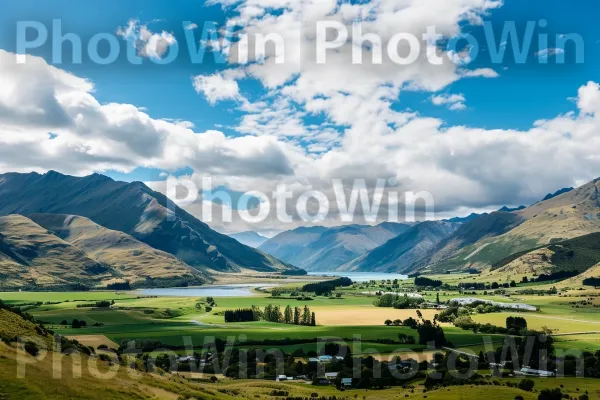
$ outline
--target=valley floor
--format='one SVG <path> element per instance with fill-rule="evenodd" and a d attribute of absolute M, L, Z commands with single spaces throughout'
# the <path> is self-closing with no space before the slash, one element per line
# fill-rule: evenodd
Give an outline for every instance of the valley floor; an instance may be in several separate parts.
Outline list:
<path fill-rule="evenodd" d="M 289 354 L 298 352 L 299 358 L 307 362 L 309 352 L 318 351 L 325 339 L 349 345 L 355 355 L 371 355 L 377 360 L 388 361 L 394 356 L 423 360 L 432 358 L 433 351 L 423 346 L 398 343 L 398 334 L 416 335 L 409 327 L 384 325 L 385 320 L 417 318 L 416 310 L 401 310 L 373 306 L 374 297 L 363 295 L 364 287 L 340 289 L 341 297 L 312 296 L 312 300 L 289 298 L 272 298 L 269 293 L 258 291 L 247 297 L 216 297 L 214 306 L 207 312 L 205 308 L 206 299 L 192 296 L 146 296 L 137 291 L 127 292 L 59 292 L 55 293 L 9 292 L 0 293 L 0 299 L 11 305 L 18 305 L 56 332 L 95 348 L 101 345 L 116 348 L 122 341 L 136 339 L 155 340 L 170 346 L 180 346 L 190 342 L 196 352 L 214 338 L 234 340 L 239 348 L 278 349 Z M 556 350 L 569 354 L 578 354 L 583 351 L 595 352 L 600 349 L 600 292 L 593 290 L 565 290 L 559 295 L 525 295 L 512 291 L 509 297 L 479 292 L 471 297 L 507 303 L 524 303 L 541 308 L 538 312 L 519 313 L 514 311 L 472 315 L 474 321 L 502 326 L 508 316 L 523 315 L 531 329 L 551 329 L 555 337 Z M 68 393 L 85 398 L 97 398 L 87 388 L 95 386 L 84 379 L 74 383 L 61 380 L 60 384 L 44 385 L 44 364 L 33 364 L 30 369 L 32 378 L 22 381 L 14 379 L 15 367 L 5 368 L 12 360 L 9 349 L 3 348 L 0 358 L 0 381 L 9 382 L 0 386 L 0 393 L 11 393 L 10 398 L 69 398 Z M 205 382 L 197 389 L 211 399 L 268 396 L 273 389 L 283 387 L 291 394 L 307 397 L 315 392 L 328 396 L 345 394 L 332 387 L 317 387 L 296 383 L 277 384 L 266 381 L 235 381 L 221 378 L 218 384 Z M 269 304 L 292 308 L 308 306 L 315 313 L 317 326 L 300 326 L 266 322 L 224 323 L 223 311 L 256 306 L 262 309 Z M 189 389 L 190 382 L 182 378 L 164 376 L 152 380 L 151 386 L 144 379 L 130 385 L 119 379 L 113 381 L 106 387 L 107 398 L 178 398 L 184 390 L 181 385 Z M 501 385 L 492 391 L 483 387 L 455 387 L 429 392 L 426 398 L 447 400 L 464 398 L 511 399 L 520 394 L 525 399 L 537 399 L 536 395 Z M 460 351 L 475 354 L 495 349 L 504 336 L 475 333 L 457 328 L 450 324 L 442 324 L 446 337 Z M 348 395 L 376 399 L 404 397 L 422 398 L 422 389 L 408 390 L 397 388 L 383 391 L 351 390 Z M 567 378 L 559 381 L 573 396 L 585 390 L 600 396 L 600 381 Z M 427 302 L 444 301 L 464 295 L 456 292 L 421 291 Z M 556 380 L 536 380 L 536 388 L 558 386 Z M 433 319 L 439 310 L 421 309 L 424 319 Z M 105 308 L 95 307 L 94 303 L 102 300 L 114 301 L 113 306 Z M 74 329 L 69 325 L 75 319 L 86 323 L 84 328 Z M 282 287 L 301 285 L 301 280 L 286 280 Z M 180 354 L 187 354 L 185 350 L 176 350 Z"/>

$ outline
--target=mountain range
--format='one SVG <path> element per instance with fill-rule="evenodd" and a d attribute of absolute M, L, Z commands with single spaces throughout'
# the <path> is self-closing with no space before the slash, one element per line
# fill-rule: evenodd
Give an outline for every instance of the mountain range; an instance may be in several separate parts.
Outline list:
<path fill-rule="evenodd" d="M 285 261 L 310 271 L 359 271 L 445 273 L 472 270 L 490 270 L 500 261 L 512 255 L 533 250 L 542 246 L 579 237 L 600 231 L 600 178 L 576 189 L 566 188 L 548 195 L 542 200 L 528 207 L 523 206 L 515 208 L 504 207 L 493 213 L 472 214 L 467 217 L 419 223 L 413 226 L 396 224 L 400 226 L 394 237 L 380 236 L 377 242 L 363 234 L 371 229 L 381 229 L 384 225 L 373 227 L 354 226 L 331 228 L 300 228 L 282 233 L 264 243 L 260 249 Z"/>
<path fill-rule="evenodd" d="M 347 271 L 367 271 L 407 273 L 415 270 L 414 266 L 423 262 L 424 257 L 442 241 L 452 234 L 459 226 L 459 224 L 446 222 L 430 221 L 426 221 L 415 226 L 396 237 L 391 239 L 382 245 L 369 251 L 361 256 L 341 266 L 338 270 Z"/>
<path fill-rule="evenodd" d="M 137 261 L 144 257 L 154 259 L 153 264 L 181 268 L 190 266 L 200 271 L 201 276 L 208 277 L 211 271 L 238 272 L 244 269 L 265 272 L 279 272 L 295 268 L 269 255 L 245 245 L 230 237 L 212 230 L 209 226 L 175 205 L 160 193 L 153 191 L 141 182 L 128 183 L 115 181 L 103 175 L 95 174 L 84 177 L 73 177 L 51 171 L 45 174 L 31 173 L 26 174 L 12 173 L 0 175 L 0 216 L 19 215 L 34 219 L 48 229 L 54 230 L 64 243 L 82 245 L 101 262 L 110 266 L 112 260 L 122 262 L 123 254 L 138 254 L 140 250 L 130 250 L 145 243 L 143 257 L 136 256 Z M 59 214 L 55 218 L 36 214 Z M 70 219 L 70 215 L 87 219 Z M 178 274 L 171 274 L 174 279 Z"/>
<path fill-rule="evenodd" d="M 279 273 L 299 268 L 309 271 L 356 271 L 440 273 L 476 270 L 496 274 L 530 268 L 533 264 L 542 273 L 554 271 L 560 250 L 557 246 L 570 246 L 577 251 L 578 272 L 600 261 L 600 252 L 592 245 L 600 228 L 600 178 L 574 189 L 561 189 L 529 207 L 503 208 L 495 212 L 445 220 L 416 223 L 384 223 L 377 225 L 349 225 L 334 227 L 303 227 L 280 233 L 270 240 L 250 231 L 228 236 L 217 232 L 141 182 L 125 183 L 97 174 L 84 177 L 73 177 L 51 171 L 45 174 L 31 173 L 26 174 L 12 173 L 0 175 L 0 277 L 6 288 L 59 287 L 71 284 L 101 286 L 125 280 L 138 287 L 198 284 L 211 281 L 213 272 L 252 272 Z"/>
<path fill-rule="evenodd" d="M 291 264 L 308 271 L 332 271 L 370 250 L 382 245 L 389 240 L 410 229 L 410 225 L 397 223 L 384 223 L 376 226 L 360 225 L 349 225 L 331 228 L 321 227 L 302 227 L 289 231 L 283 232 L 265 242 L 259 249 Z"/>

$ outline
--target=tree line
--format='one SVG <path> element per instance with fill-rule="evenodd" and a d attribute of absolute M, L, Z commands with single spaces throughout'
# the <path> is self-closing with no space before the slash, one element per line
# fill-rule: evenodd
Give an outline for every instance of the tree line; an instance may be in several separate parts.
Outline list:
<path fill-rule="evenodd" d="M 254 307 L 252 308 L 241 309 L 231 310 L 226 310 L 224 313 L 224 318 L 226 323 L 241 322 L 251 322 L 260 320 L 260 315 Z"/>
<path fill-rule="evenodd" d="M 443 282 L 440 280 L 436 280 L 420 276 L 415 278 L 414 282 L 415 286 L 426 287 L 430 287 L 437 288 L 442 286 Z"/>
<path fill-rule="evenodd" d="M 307 284 L 303 286 L 302 291 L 305 292 L 313 292 L 317 295 L 322 295 L 331 293 L 337 287 L 347 287 L 353 284 L 352 280 L 346 277 L 342 277 L 334 280 L 327 281 Z"/>
<path fill-rule="evenodd" d="M 583 285 L 588 286 L 599 287 L 600 285 L 600 277 L 591 277 L 583 280 Z"/>
<path fill-rule="evenodd" d="M 278 305 L 273 305 L 269 304 L 261 311 L 259 307 L 254 306 L 245 309 L 227 310 L 224 313 L 225 323 L 238 322 L 250 322 L 263 320 L 269 322 L 299 325 L 316 326 L 316 314 L 312 312 L 308 306 L 304 306 L 304 308 L 287 306 L 284 310 Z"/>
<path fill-rule="evenodd" d="M 392 307 L 396 309 L 405 309 L 418 308 L 425 300 L 421 297 L 409 297 L 406 293 L 402 296 L 395 294 L 391 294 L 387 293 L 382 295 L 375 301 L 374 300 L 374 305 L 378 307 Z"/>

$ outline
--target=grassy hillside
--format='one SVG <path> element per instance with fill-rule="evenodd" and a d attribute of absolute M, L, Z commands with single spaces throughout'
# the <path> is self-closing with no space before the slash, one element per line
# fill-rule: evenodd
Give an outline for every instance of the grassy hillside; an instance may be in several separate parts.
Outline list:
<path fill-rule="evenodd" d="M 582 286 L 585 279 L 590 278 L 600 278 L 600 263 L 590 268 L 584 272 L 575 277 L 566 280 L 561 283 L 561 287 L 565 287 Z"/>
<path fill-rule="evenodd" d="M 97 224 L 86 218 L 74 216 L 55 214 L 34 214 L 29 217 L 39 225 L 52 232 L 62 239 L 86 253 L 89 257 L 112 268 L 116 278 L 127 280 L 136 286 L 149 284 L 146 280 L 185 281 L 191 284 L 205 282 L 210 279 L 206 274 L 189 266 L 170 254 L 153 248 L 122 232 L 108 229 Z"/>
<path fill-rule="evenodd" d="M 64 241 L 27 218 L 19 215 L 11 215 L 4 217 L 0 217 L 0 286 L 12 290 L 21 287 L 47 286 L 64 287 L 77 283 L 92 285 L 114 276 L 112 271 L 102 264 L 92 259 L 78 248 Z"/>
<path fill-rule="evenodd" d="M 0 339 L 11 341 L 16 338 L 35 338 L 45 343 L 48 349 L 52 348 L 53 340 L 53 336 L 43 331 L 33 322 L 29 321 L 10 311 L 0 308 L 0 319 L 3 323 L 0 323 Z"/>
<path fill-rule="evenodd" d="M 464 246 L 456 246 L 454 250 L 447 253 L 447 257 L 436 263 L 432 263 L 432 270 L 438 271 L 455 270 L 463 270 L 469 268 L 485 269 L 516 253 L 525 252 L 538 247 L 583 236 L 600 231 L 600 180 L 597 179 L 576 189 L 537 203 L 527 208 L 511 213 L 523 222 L 499 235 L 489 235 L 470 245 Z"/>
<path fill-rule="evenodd" d="M 573 239 L 552 244 L 527 252 L 517 253 L 500 261 L 494 265 L 492 275 L 504 275 L 509 274 L 528 275 L 528 276 L 554 273 L 564 271 L 571 271 L 582 273 L 586 271 L 600 262 L 600 233 L 594 233 Z"/>

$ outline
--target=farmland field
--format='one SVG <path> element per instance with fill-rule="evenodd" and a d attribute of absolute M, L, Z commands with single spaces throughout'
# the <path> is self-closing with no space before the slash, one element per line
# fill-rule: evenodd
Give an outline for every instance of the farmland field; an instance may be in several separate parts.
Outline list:
<path fill-rule="evenodd" d="M 423 361 L 430 360 L 438 350 L 417 344 L 404 344 L 398 341 L 400 334 L 418 339 L 417 331 L 405 326 L 385 326 L 385 320 L 404 320 L 410 317 L 418 319 L 417 310 L 375 307 L 375 295 L 365 295 L 361 287 L 337 288 L 334 296 L 272 297 L 269 292 L 257 291 L 246 297 L 215 297 L 207 309 L 208 299 L 190 296 L 148 296 L 136 291 L 124 292 L 40 293 L 0 293 L 0 299 L 14 306 L 18 305 L 54 331 L 94 348 L 103 345 L 113 348 L 128 340 L 149 340 L 176 347 L 175 353 L 189 356 L 189 350 L 199 351 L 216 338 L 228 341 L 239 349 L 279 350 L 285 354 L 299 354 L 296 359 L 306 363 L 310 353 L 318 354 L 328 342 L 349 346 L 353 354 L 389 362 L 395 356 Z M 478 293 L 469 297 L 504 303 L 525 303 L 539 307 L 539 312 L 521 312 L 507 311 L 488 313 L 475 312 L 470 316 L 476 322 L 504 326 L 508 316 L 523 316 L 531 329 L 554 329 L 556 354 L 579 354 L 583 351 L 595 352 L 600 346 L 600 319 L 595 307 L 598 299 L 593 292 L 585 291 L 549 296 L 511 294 L 507 296 L 490 293 Z M 294 383 L 273 384 L 263 380 L 237 381 L 218 375 L 219 384 L 206 383 L 202 385 L 201 393 L 211 392 L 212 398 L 219 398 L 268 396 L 275 387 L 290 394 L 306 397 L 316 392 L 325 396 L 340 395 L 334 387 L 315 387 Z M 316 316 L 316 326 L 305 326 L 264 321 L 225 323 L 223 311 L 255 306 L 263 309 L 268 305 L 278 306 L 283 310 L 286 306 L 303 308 L 307 305 Z M 427 399 L 460 399 L 485 397 L 489 399 L 512 399 L 519 395 L 528 400 L 537 400 L 537 394 L 506 386 L 506 382 L 518 383 L 521 378 L 508 378 L 492 390 L 477 386 L 453 387 L 427 392 Z M 456 327 L 450 323 L 441 323 L 445 337 L 457 351 L 475 355 L 494 350 L 502 344 L 504 336 L 478 333 Z M 126 398 L 137 388 L 160 398 L 178 398 L 172 395 L 178 384 L 184 384 L 188 392 L 192 381 L 162 377 L 158 386 L 155 381 L 139 382 L 122 396 Z M 581 392 L 597 393 L 600 388 L 595 381 L 570 379 L 552 380 L 535 379 L 536 390 L 562 385 L 562 390 L 575 398 Z M 422 382 L 415 382 L 415 389 L 394 388 L 389 390 L 352 390 L 351 395 L 368 399 L 423 398 Z M 442 303 L 463 295 L 457 292 L 428 290 L 420 293 L 430 304 L 438 300 Z M 442 311 L 424 307 L 419 312 L 424 319 L 433 320 Z M 44 390 L 32 383 L 20 388 L 23 392 Z M 72 327 L 72 320 L 85 321 L 85 327 Z M 87 388 L 77 386 L 79 394 L 86 393 Z M 124 390 L 114 386 L 113 391 Z"/>
<path fill-rule="evenodd" d="M 338 298 L 316 297 L 311 301 L 271 298 L 266 294 L 249 297 L 217 297 L 215 307 L 209 312 L 195 308 L 198 297 L 143 297 L 136 293 L 95 292 L 81 293 L 23 293 L 0 293 L 0 297 L 13 304 L 26 304 L 41 301 L 59 304 L 41 304 L 27 311 L 63 335 L 81 337 L 89 335 L 93 338 L 104 337 L 119 345 L 123 340 L 140 339 L 157 340 L 168 345 L 181 346 L 185 336 L 198 348 L 214 338 L 233 339 L 243 345 L 244 341 L 254 342 L 291 339 L 311 342 L 292 345 L 281 345 L 282 350 L 292 352 L 297 349 L 308 351 L 317 349 L 316 338 L 338 338 L 342 340 L 358 339 L 363 342 L 357 352 L 390 354 L 413 349 L 422 350 L 426 346 L 381 343 L 375 342 L 383 340 L 396 341 L 399 333 L 415 336 L 416 332 L 406 327 L 389 327 L 384 325 L 385 320 L 417 318 L 416 310 L 398 310 L 391 308 L 380 308 L 373 305 L 374 297 L 348 295 Z M 268 304 L 297 307 L 309 306 L 316 314 L 317 326 L 300 326 L 266 322 L 224 323 L 221 311 L 254 305 L 263 308 Z M 448 340 L 457 346 L 477 345 L 482 343 L 481 336 L 449 325 L 444 328 Z M 115 300 L 111 308 L 78 307 L 99 300 Z M 86 327 L 76 329 L 60 325 L 64 320 L 69 323 L 75 319 L 86 322 Z M 427 319 L 433 319 L 437 312 L 433 310 L 422 310 L 422 315 Z M 168 309 L 169 317 L 164 316 Z"/>
<path fill-rule="evenodd" d="M 84 343 L 92 343 L 102 338 L 119 345 L 122 341 L 135 339 L 156 340 L 171 346 L 180 346 L 191 342 L 196 349 L 217 338 L 234 341 L 241 349 L 245 346 L 270 348 L 274 347 L 272 341 L 280 341 L 275 347 L 290 353 L 300 349 L 305 352 L 317 350 L 317 338 L 342 341 L 352 347 L 352 339 L 363 341 L 354 352 L 365 354 L 381 353 L 383 358 L 410 350 L 426 351 L 425 346 L 403 344 L 396 342 L 399 334 L 416 337 L 416 332 L 407 327 L 385 326 L 384 321 L 417 318 L 416 310 L 374 307 L 375 296 L 365 294 L 367 284 L 361 283 L 348 288 L 339 288 L 340 295 L 328 297 L 318 296 L 303 299 L 271 297 L 269 293 L 256 291 L 250 297 L 216 297 L 210 311 L 205 310 L 205 298 L 186 296 L 145 296 L 139 291 L 126 292 L 34 293 L 0 293 L 0 299 L 10 304 L 24 304 L 27 312 L 61 334 L 76 337 Z M 525 303 L 539 307 L 539 311 L 523 313 L 509 311 L 472 314 L 473 321 L 503 326 L 508 316 L 524 316 L 530 329 L 551 328 L 556 335 L 579 333 L 574 335 L 556 337 L 556 347 L 592 351 L 597 347 L 600 330 L 600 316 L 595 307 L 599 298 L 588 292 L 571 292 L 560 296 L 522 295 L 515 293 L 507 297 L 484 292 L 471 297 L 503 303 Z M 316 326 L 302 326 L 262 321 L 254 322 L 224 323 L 223 311 L 254 306 L 264 309 L 267 305 L 279 306 L 282 310 L 288 306 L 302 308 L 307 305 L 316 316 Z M 447 340 L 457 347 L 471 350 L 476 354 L 484 349 L 484 337 L 495 343 L 503 338 L 499 335 L 485 335 L 457 328 L 450 324 L 442 324 Z M 425 300 L 445 302 L 461 295 L 455 292 L 422 291 Z M 432 309 L 419 310 L 425 319 L 433 320 L 440 311 Z M 111 307 L 94 307 L 95 302 L 103 300 L 115 301 Z M 85 321 L 85 328 L 71 328 L 72 320 Z M 442 277 L 453 281 L 467 279 L 470 275 Z M 401 290 L 409 288 L 407 281 L 399 281 Z M 293 283 L 281 287 L 296 287 Z M 266 339 L 272 343 L 261 344 Z M 581 300 L 589 302 L 582 306 Z M 293 344 L 284 343 L 289 339 Z"/>

